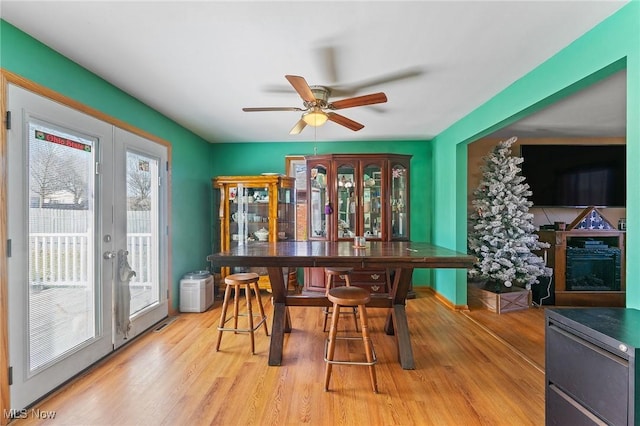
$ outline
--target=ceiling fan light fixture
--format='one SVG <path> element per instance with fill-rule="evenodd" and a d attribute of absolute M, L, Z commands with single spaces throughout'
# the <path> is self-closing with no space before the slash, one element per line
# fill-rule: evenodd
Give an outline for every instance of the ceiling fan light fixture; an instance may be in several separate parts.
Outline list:
<path fill-rule="evenodd" d="M 326 123 L 328 117 L 326 113 L 319 108 L 316 107 L 309 111 L 303 114 L 302 118 L 304 122 L 308 125 L 315 127 L 319 127 Z"/>

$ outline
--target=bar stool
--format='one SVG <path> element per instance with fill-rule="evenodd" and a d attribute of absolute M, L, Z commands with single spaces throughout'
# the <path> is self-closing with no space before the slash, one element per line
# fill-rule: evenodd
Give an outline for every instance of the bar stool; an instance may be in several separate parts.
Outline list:
<path fill-rule="evenodd" d="M 334 287 L 335 281 L 335 277 L 340 276 L 344 277 L 346 287 L 351 287 L 351 282 L 350 278 L 353 268 L 347 267 L 340 268 L 338 267 L 326 267 L 324 271 L 325 271 L 325 295 L 328 296 L 330 289 Z M 323 331 L 327 331 L 326 328 L 329 314 L 331 316 L 331 311 L 329 307 L 325 307 L 323 310 L 324 319 L 323 324 Z M 358 331 L 357 309 L 355 306 L 353 309 L 353 314 L 356 331 Z"/>
<path fill-rule="evenodd" d="M 259 291 L 258 281 L 260 276 L 255 273 L 239 273 L 226 276 L 225 281 L 226 286 L 218 330 L 218 335 L 216 349 L 218 352 L 221 341 L 223 331 L 232 331 L 237 334 L 239 332 L 249 332 L 251 339 L 251 353 L 255 354 L 255 346 L 254 331 L 264 324 L 265 333 L 268 337 L 268 331 L 266 321 L 266 317 Z M 239 295 L 242 287 L 245 287 L 246 305 L 247 313 L 239 313 Z M 252 311 L 251 292 L 252 286 L 258 303 L 259 315 L 254 315 Z M 233 316 L 227 318 L 227 310 L 231 295 L 231 291 L 234 291 L 234 307 Z M 238 316 L 247 316 L 248 320 L 248 328 L 238 328 Z M 234 320 L 234 327 L 225 327 L 226 322 L 232 319 Z M 258 323 L 254 325 L 254 317 L 260 318 Z"/>
<path fill-rule="evenodd" d="M 344 287 L 332 288 L 329 292 L 328 298 L 333 304 L 333 312 L 330 331 L 327 339 L 325 343 L 325 354 L 324 359 L 326 363 L 325 376 L 325 391 L 329 391 L 328 390 L 333 364 L 360 365 L 369 366 L 369 373 L 374 393 L 378 392 L 376 376 L 374 366 L 377 362 L 377 358 L 369 335 L 368 326 L 368 321 L 365 304 L 369 302 L 371 297 L 369 291 L 356 287 Z M 345 336 L 337 337 L 337 331 L 340 309 L 342 306 L 359 308 L 362 333 L 362 337 L 351 337 Z M 363 340 L 366 358 L 366 362 L 334 360 L 334 356 L 336 340 Z"/>

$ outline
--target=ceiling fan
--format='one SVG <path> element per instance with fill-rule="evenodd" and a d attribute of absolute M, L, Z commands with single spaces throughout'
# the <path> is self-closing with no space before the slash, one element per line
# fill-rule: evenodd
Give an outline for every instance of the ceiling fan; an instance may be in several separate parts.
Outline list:
<path fill-rule="evenodd" d="M 364 125 L 332 111 L 348 108 L 387 102 L 387 97 L 383 92 L 343 99 L 338 101 L 330 102 L 331 88 L 324 86 L 310 86 L 302 76 L 286 75 L 285 77 L 301 97 L 303 101 L 304 108 L 294 107 L 270 107 L 242 108 L 246 112 L 281 111 L 296 111 L 303 112 L 302 116 L 290 131 L 291 135 L 299 134 L 307 125 L 316 127 L 324 124 L 327 120 L 331 121 L 355 131 L 361 130 Z"/>

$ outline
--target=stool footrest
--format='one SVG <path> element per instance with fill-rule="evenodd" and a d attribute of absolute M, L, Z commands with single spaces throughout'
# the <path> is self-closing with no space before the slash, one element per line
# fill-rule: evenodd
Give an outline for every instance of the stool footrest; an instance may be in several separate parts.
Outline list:
<path fill-rule="evenodd" d="M 350 312 L 343 310 L 341 310 L 340 315 L 353 315 L 353 313 L 357 313 L 358 311 L 357 307 L 353 307 L 353 310 Z M 323 314 L 326 315 L 332 315 L 333 312 L 331 307 L 324 307 L 323 310 Z"/>
<path fill-rule="evenodd" d="M 325 339 L 324 357 L 324 361 L 329 364 L 357 365 L 368 366 L 373 365 L 377 363 L 377 357 L 373 345 L 371 341 L 369 341 L 369 345 L 371 349 L 372 353 L 372 362 L 364 361 L 358 361 L 336 360 L 329 360 L 327 357 L 328 351 L 329 339 Z M 362 341 L 364 339 L 361 337 L 336 337 L 335 340 L 358 340 Z"/>
<path fill-rule="evenodd" d="M 255 331 L 266 321 L 267 317 L 263 317 L 258 314 L 253 314 L 253 318 L 261 318 L 256 325 L 255 323 L 253 330 L 249 328 L 234 328 L 222 327 L 218 326 L 217 329 L 219 331 L 227 331 L 244 332 L 248 332 Z M 233 317 L 229 317 L 223 322 L 225 323 L 233 319 Z M 239 313 L 238 316 L 248 316 L 248 314 L 244 313 Z"/>

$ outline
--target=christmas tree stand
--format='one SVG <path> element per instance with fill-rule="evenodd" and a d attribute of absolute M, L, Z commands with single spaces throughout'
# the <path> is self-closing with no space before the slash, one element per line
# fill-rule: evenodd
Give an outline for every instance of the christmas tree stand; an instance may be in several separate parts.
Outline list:
<path fill-rule="evenodd" d="M 532 298 L 531 291 L 523 288 L 513 286 L 508 288 L 503 287 L 499 293 L 486 288 L 486 283 L 469 281 L 467 286 L 468 292 L 468 304 L 470 308 L 484 308 L 499 314 L 527 309 L 531 306 Z"/>

